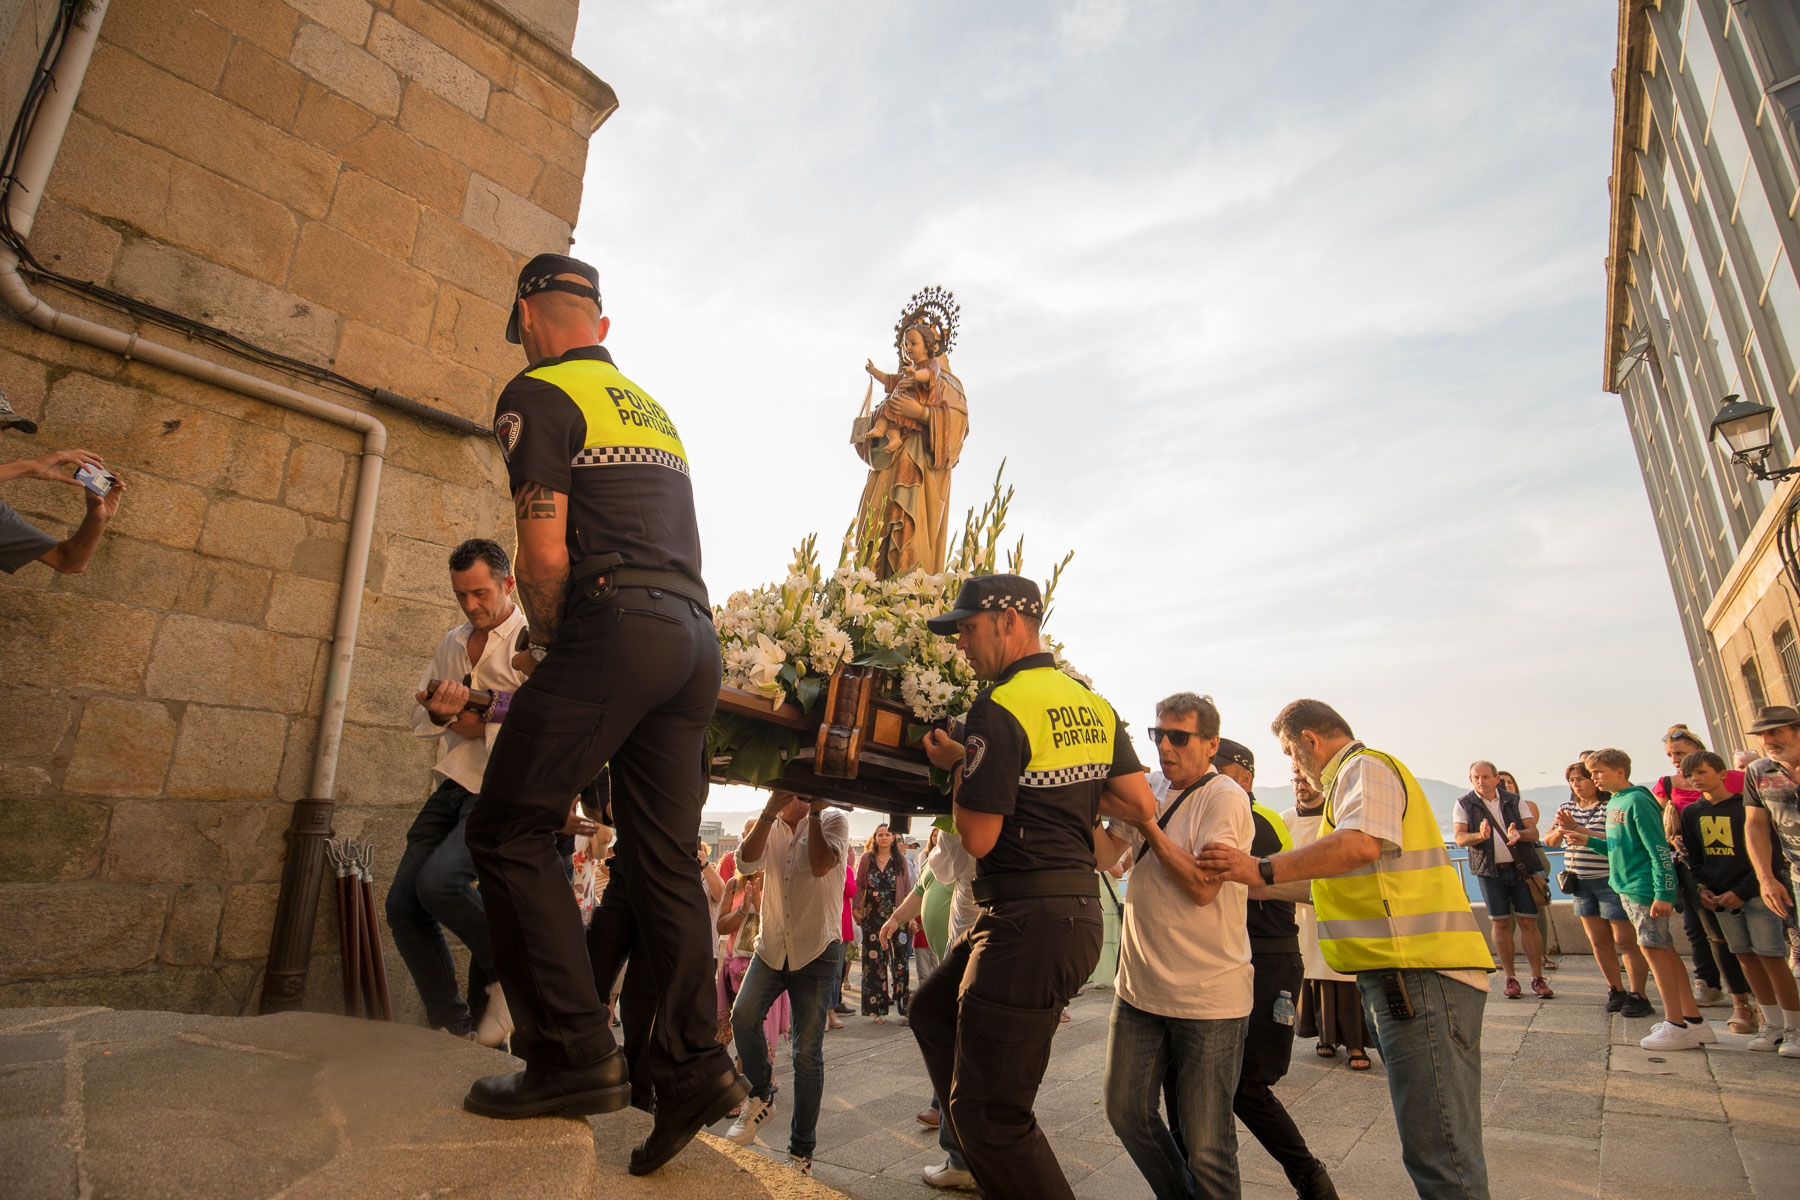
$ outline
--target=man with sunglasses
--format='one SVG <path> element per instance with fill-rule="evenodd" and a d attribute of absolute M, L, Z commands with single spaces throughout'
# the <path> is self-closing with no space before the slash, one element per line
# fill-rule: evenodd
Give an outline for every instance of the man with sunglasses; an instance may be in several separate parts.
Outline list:
<path fill-rule="evenodd" d="M 1127 854 L 1134 870 L 1124 909 L 1103 1089 L 1108 1120 L 1156 1196 L 1235 1197 L 1240 1187 L 1233 1105 L 1253 996 L 1253 973 L 1246 919 L 1247 887 L 1203 879 L 1194 858 L 1203 845 L 1218 843 L 1248 850 L 1254 837 L 1250 802 L 1240 785 L 1212 767 L 1220 746 L 1218 710 L 1210 698 L 1182 691 L 1159 702 L 1151 732 L 1162 769 L 1149 778 L 1160 816 L 1136 828 L 1115 822 L 1105 833 L 1099 857 L 1109 862 Z M 1159 1104 L 1170 1082 L 1170 1120 L 1165 1123 Z"/>
<path fill-rule="evenodd" d="M 936 971 L 917 989 L 908 1020 L 942 1105 L 941 1121 L 956 1135 L 974 1180 L 988 1200 L 1070 1198 L 1074 1195 L 1031 1109 L 1063 1008 L 1093 971 L 1104 936 L 1095 880 L 1095 832 L 1100 811 L 1132 821 L 1153 821 L 1153 799 L 1123 726 L 1107 702 L 1058 668 L 1043 647 L 1039 627 L 1045 609 L 1036 583 L 1015 575 L 979 576 L 965 583 L 952 610 L 928 622 L 934 632 L 954 635 L 979 678 L 994 681 L 967 714 L 962 741 L 934 729 L 923 743 L 932 763 L 953 773 L 953 816 L 963 847 L 976 861 L 973 897 L 983 911 L 971 929 L 953 942 Z"/>

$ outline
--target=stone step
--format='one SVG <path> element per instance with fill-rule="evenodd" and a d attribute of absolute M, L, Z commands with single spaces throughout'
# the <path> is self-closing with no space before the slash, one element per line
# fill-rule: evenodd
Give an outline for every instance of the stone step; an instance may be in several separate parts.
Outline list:
<path fill-rule="evenodd" d="M 632 1110 L 587 1121 L 558 1118 L 495 1122 L 463 1112 L 459 1102 L 473 1078 L 518 1067 L 512 1057 L 425 1029 L 312 1013 L 236 1018 L 89 1008 L 0 1009 L 0 1177 L 9 1198 L 117 1198 L 279 1197 L 283 1200 L 530 1197 L 534 1200 L 736 1198 L 759 1200 L 774 1193 L 737 1148 L 703 1136 L 660 1173 L 636 1180 L 624 1170 L 629 1149 L 649 1131 L 650 1117 Z"/>

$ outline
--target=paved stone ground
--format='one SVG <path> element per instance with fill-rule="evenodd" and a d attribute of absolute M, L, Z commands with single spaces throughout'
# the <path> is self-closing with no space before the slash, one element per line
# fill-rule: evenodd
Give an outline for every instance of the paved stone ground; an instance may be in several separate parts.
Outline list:
<path fill-rule="evenodd" d="M 632 1109 L 586 1122 L 557 1118 L 512 1122 L 486 1120 L 461 1111 L 460 1100 L 472 1077 L 517 1068 L 512 1058 L 425 1029 L 308 1013 L 232 1018 L 91 1009 L 0 1009 L 0 1195 L 12 1200 L 112 1200 L 279 1197 L 283 1200 L 529 1199 L 534 1200 L 753 1200 L 797 1194 L 784 1177 L 736 1147 L 696 1144 L 651 1178 L 634 1179 L 625 1172 L 628 1150 L 648 1132 L 651 1118 Z"/>
<path fill-rule="evenodd" d="M 1538 1200 L 1678 1200 L 1794 1197 L 1800 1187 L 1800 1061 L 1746 1051 L 1747 1037 L 1722 1032 L 1728 1009 L 1706 1009 L 1721 1031 L 1719 1047 L 1653 1056 L 1636 1045 L 1654 1021 L 1610 1017 L 1604 1011 L 1605 985 L 1591 959 L 1570 956 L 1551 978 L 1559 996 L 1549 1001 L 1503 999 L 1496 975 L 1484 1025 L 1483 1084 L 1486 1146 L 1493 1197 Z M 815 1163 L 815 1178 L 862 1200 L 909 1200 L 942 1194 L 920 1182 L 920 1168 L 942 1160 L 934 1136 L 913 1118 L 929 1097 L 929 1086 L 908 1029 L 855 1016 L 826 1038 L 826 1084 Z M 1403 1169 L 1381 1062 L 1365 1075 L 1349 1071 L 1342 1058 L 1321 1061 L 1307 1039 L 1296 1043 L 1293 1069 L 1276 1089 L 1347 1199 L 1388 1200 L 1413 1194 Z M 1059 1034 L 1036 1110 L 1079 1198 L 1135 1200 L 1151 1193 L 1111 1131 L 1099 1102 L 1111 992 L 1091 990 L 1077 997 Z M 1274 1200 L 1293 1196 L 1280 1169 L 1240 1127 L 1240 1159 L 1246 1200 Z M 764 1154 L 785 1159 L 791 1077 L 785 1042 L 777 1066 L 782 1089 L 775 1117 L 763 1132 Z"/>

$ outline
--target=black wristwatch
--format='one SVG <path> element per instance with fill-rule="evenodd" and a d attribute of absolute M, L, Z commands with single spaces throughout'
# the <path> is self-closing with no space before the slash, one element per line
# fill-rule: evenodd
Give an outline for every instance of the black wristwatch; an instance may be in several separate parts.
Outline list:
<path fill-rule="evenodd" d="M 1260 876 L 1265 886 L 1275 886 L 1274 869 L 1271 859 L 1267 857 L 1257 859 L 1257 863 Z"/>

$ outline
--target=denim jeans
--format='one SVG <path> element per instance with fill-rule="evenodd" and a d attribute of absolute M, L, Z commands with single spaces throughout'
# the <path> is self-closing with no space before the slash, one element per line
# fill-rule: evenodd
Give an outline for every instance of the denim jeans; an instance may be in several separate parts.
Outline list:
<path fill-rule="evenodd" d="M 790 1126 L 789 1154 L 810 1158 L 816 1145 L 816 1125 L 822 1097 L 824 1075 L 823 1034 L 834 981 L 840 980 L 844 950 L 842 942 L 834 940 L 813 961 L 797 968 L 773 968 L 759 956 L 753 957 L 731 1012 L 736 1049 L 755 1096 L 768 1101 L 773 1096 L 772 1073 L 763 1021 L 771 1005 L 785 989 L 789 997 L 792 1016 L 791 1034 L 794 1081 L 794 1110 Z"/>
<path fill-rule="evenodd" d="M 1117 996 L 1111 1012 L 1104 1085 L 1106 1111 L 1110 1124 L 1159 1200 L 1188 1200 L 1192 1198 L 1237 1197 L 1240 1190 L 1235 1123 L 1232 1108 L 1242 1060 L 1248 1018 L 1186 1019 L 1163 1017 L 1138 1009 Z M 1176 1081 L 1177 1116 L 1188 1150 L 1184 1160 L 1161 1116 L 1162 1084 L 1172 1064 Z"/>
<path fill-rule="evenodd" d="M 1356 976 L 1369 1028 L 1374 1032 L 1386 1072 L 1406 1169 L 1421 1200 L 1488 1200 L 1489 1192 L 1483 1147 L 1480 1084 L 1481 1031 L 1487 993 L 1430 970 L 1412 969 L 1400 971 L 1415 1015 L 1403 1021 L 1391 1016 L 1381 972 L 1361 972 Z"/>
<path fill-rule="evenodd" d="M 394 874 L 384 907 L 395 946 L 405 963 L 426 1008 L 429 1024 L 460 1035 L 473 1029 L 471 1015 L 458 989 L 454 963 L 443 931 L 447 927 L 469 950 L 474 964 L 487 980 L 495 978 L 492 946 L 482 896 L 475 886 L 476 872 L 465 841 L 465 825 L 477 795 L 448 779 L 430 794 L 408 831 L 404 853 Z"/>

